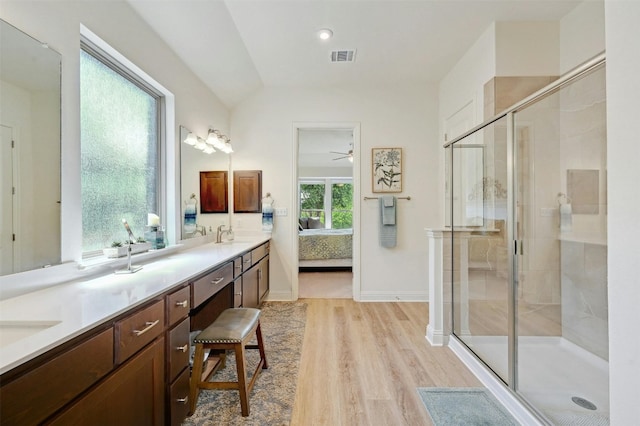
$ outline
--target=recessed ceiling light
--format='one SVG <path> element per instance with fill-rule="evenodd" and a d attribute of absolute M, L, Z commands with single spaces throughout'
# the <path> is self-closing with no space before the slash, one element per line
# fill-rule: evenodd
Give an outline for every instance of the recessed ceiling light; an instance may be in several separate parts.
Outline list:
<path fill-rule="evenodd" d="M 320 29 L 317 33 L 319 38 L 322 40 L 326 40 L 330 39 L 333 35 L 333 31 L 329 29 Z"/>

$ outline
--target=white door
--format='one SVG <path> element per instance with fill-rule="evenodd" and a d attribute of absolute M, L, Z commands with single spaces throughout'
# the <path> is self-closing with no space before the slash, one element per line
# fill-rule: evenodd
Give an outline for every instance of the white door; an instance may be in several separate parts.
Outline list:
<path fill-rule="evenodd" d="M 0 185 L 0 275 L 8 274 L 13 272 L 14 252 L 13 234 L 14 236 L 13 223 L 13 209 L 14 189 L 13 178 L 13 156 L 12 139 L 13 129 L 1 124 L 0 159 L 0 172 L 1 176 Z"/>

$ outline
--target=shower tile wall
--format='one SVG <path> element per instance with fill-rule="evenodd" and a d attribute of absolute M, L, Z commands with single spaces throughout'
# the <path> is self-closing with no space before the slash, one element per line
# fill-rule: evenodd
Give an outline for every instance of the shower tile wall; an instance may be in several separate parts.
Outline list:
<path fill-rule="evenodd" d="M 562 335 L 567 339 L 604 359 L 608 361 L 608 307 L 607 284 L 607 246 L 603 244 L 596 244 L 574 241 L 562 241 L 561 255 L 562 259 Z"/>
<path fill-rule="evenodd" d="M 557 164 L 548 165 L 548 170 L 544 170 L 545 158 L 558 158 L 559 152 L 557 130 L 557 107 L 553 107 L 542 116 L 535 116 L 536 121 L 522 124 L 518 128 L 518 161 L 519 179 L 518 197 L 525 202 L 517 206 L 518 222 L 518 232 L 524 239 L 526 245 L 525 250 L 533 255 L 522 259 L 524 263 L 521 269 L 525 272 L 519 276 L 519 301 L 528 304 L 560 304 L 560 273 L 559 254 L 560 248 L 557 236 L 559 224 L 557 214 L 546 216 L 534 213 L 546 209 L 554 209 L 560 180 Z M 539 77 L 495 77 L 485 84 L 484 91 L 485 119 L 489 118 L 533 93 L 555 80 L 556 76 L 541 76 Z M 506 154 L 501 152 L 506 146 L 506 138 L 503 144 L 497 141 L 494 154 L 496 158 L 506 158 Z M 486 164 L 491 164 L 493 160 L 491 150 L 487 150 Z M 530 165 L 538 159 L 541 165 L 535 172 Z M 506 188 L 506 175 L 495 177 Z M 503 251 L 507 253 L 505 237 Z M 495 170 L 507 170 L 497 166 Z"/>
<path fill-rule="evenodd" d="M 554 76 L 504 76 L 491 78 L 484 86 L 484 121 L 490 118 L 518 102 L 554 81 L 558 78 Z"/>
<path fill-rule="evenodd" d="M 589 188 L 578 188 L 580 192 L 589 194 L 600 203 L 597 209 L 581 210 L 586 213 L 572 215 L 572 232 L 561 233 L 562 293 L 562 318 L 563 336 L 574 343 L 607 360 L 608 356 L 607 241 L 606 144 L 606 110 L 605 69 L 603 68 L 593 74 L 573 84 L 561 92 L 560 101 L 561 129 L 561 151 L 562 187 L 569 189 L 568 170 L 590 171 L 592 176 L 598 176 L 597 180 L 584 180 L 576 181 Z"/>

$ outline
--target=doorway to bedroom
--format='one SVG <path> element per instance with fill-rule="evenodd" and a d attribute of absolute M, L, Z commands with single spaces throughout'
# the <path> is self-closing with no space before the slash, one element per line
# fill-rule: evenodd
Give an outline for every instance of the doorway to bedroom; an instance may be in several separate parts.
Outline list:
<path fill-rule="evenodd" d="M 298 129 L 297 181 L 298 271 L 298 298 L 353 298 L 354 196 L 354 128 L 320 128 L 310 127 Z"/>

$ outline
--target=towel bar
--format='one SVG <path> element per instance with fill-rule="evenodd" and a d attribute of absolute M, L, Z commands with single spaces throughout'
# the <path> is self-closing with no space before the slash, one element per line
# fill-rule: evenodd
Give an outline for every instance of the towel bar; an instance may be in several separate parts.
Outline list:
<path fill-rule="evenodd" d="M 368 200 L 380 199 L 378 198 L 380 197 L 370 197 L 364 196 L 366 197 L 363 197 L 365 201 Z M 411 200 L 411 197 L 409 196 L 405 197 L 397 197 L 397 199 L 402 199 Z"/>

